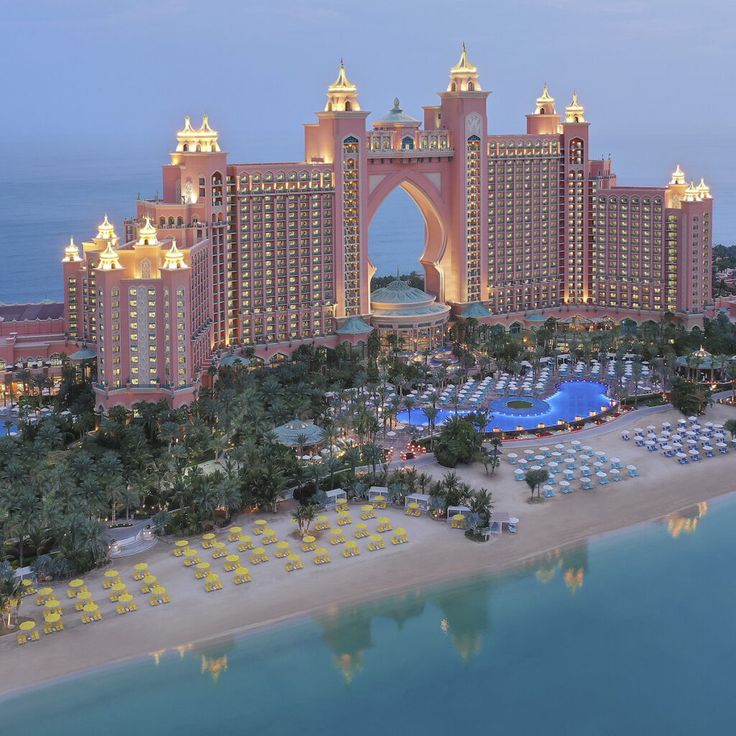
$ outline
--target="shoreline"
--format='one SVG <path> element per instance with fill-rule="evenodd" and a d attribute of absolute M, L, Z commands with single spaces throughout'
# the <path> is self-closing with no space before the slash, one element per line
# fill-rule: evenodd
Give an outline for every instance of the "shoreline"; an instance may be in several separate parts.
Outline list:
<path fill-rule="evenodd" d="M 0 639 L 0 702 L 60 681 L 114 668 L 180 647 L 200 649 L 221 640 L 294 623 L 310 617 L 415 590 L 506 572 L 560 549 L 630 531 L 654 523 L 704 501 L 726 501 L 735 494 L 731 480 L 736 469 L 736 453 L 685 466 L 618 440 L 619 421 L 614 432 L 591 440 L 591 444 L 607 445 L 639 466 L 642 477 L 620 483 L 592 493 L 579 492 L 541 504 L 527 505 L 525 486 L 513 480 L 506 462 L 491 478 L 474 468 L 457 468 L 464 480 L 473 475 L 475 488 L 486 478 L 498 510 L 511 510 L 522 519 L 518 535 L 505 534 L 485 544 L 473 544 L 441 522 L 425 519 L 407 519 L 399 510 L 388 510 L 395 527 L 405 523 L 411 543 L 347 561 L 333 553 L 333 563 L 324 569 L 312 565 L 308 555 L 304 555 L 305 569 L 290 576 L 282 572 L 279 559 L 253 569 L 253 583 L 237 587 L 226 581 L 225 590 L 207 596 L 171 554 L 171 546 L 159 544 L 148 553 L 118 560 L 116 566 L 127 583 L 134 563 L 145 558 L 165 585 L 176 575 L 176 585 L 169 585 L 172 602 L 161 611 L 142 604 L 131 625 L 129 616 L 117 617 L 111 609 L 101 623 L 82 627 L 78 614 L 69 611 L 64 619 L 71 625 L 63 632 L 19 648 L 12 633 Z M 270 521 L 283 539 L 292 525 L 283 512 Z M 102 569 L 86 576 L 93 594 L 101 598 Z M 422 465 L 422 469 L 441 475 L 446 469 Z M 28 601 L 20 613 L 38 610 Z M 639 423 L 637 412 L 631 412 L 630 423 Z M 721 414 L 724 409 L 714 409 L 709 414 Z M 723 416 L 708 416 L 718 422 Z"/>

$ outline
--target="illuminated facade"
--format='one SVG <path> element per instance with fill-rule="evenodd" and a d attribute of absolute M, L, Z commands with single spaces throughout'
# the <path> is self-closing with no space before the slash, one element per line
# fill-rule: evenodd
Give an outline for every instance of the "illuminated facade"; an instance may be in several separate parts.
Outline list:
<path fill-rule="evenodd" d="M 452 319 L 471 315 L 480 321 L 507 324 L 540 315 L 627 318 L 640 322 L 671 310 L 687 323 L 698 321 L 710 300 L 712 201 L 707 185 L 688 184 L 679 167 L 663 187 L 619 187 L 609 161 L 589 158 L 589 124 L 577 95 L 560 115 L 546 85 L 527 121 L 526 134 L 489 135 L 486 93 L 464 47 L 437 105 L 424 107 L 422 121 L 403 112 L 397 98 L 392 109 L 368 128 L 355 85 L 349 80 L 342 64 L 316 122 L 305 125 L 305 157 L 300 163 L 231 164 L 206 116 L 196 130 L 187 117 L 169 164 L 163 167 L 163 198 L 137 201 L 136 216 L 125 223 L 125 237 L 120 241 L 107 219 L 81 251 L 71 243 L 64 258 L 65 298 L 68 331 L 73 339 L 96 344 L 101 368 L 98 392 L 103 407 L 147 396 L 190 397 L 213 348 L 252 346 L 265 361 L 286 356 L 303 343 L 364 342 L 377 317 L 370 304 L 370 281 L 375 270 L 368 256 L 368 225 L 383 199 L 398 186 L 404 188 L 417 204 L 425 220 L 425 247 L 420 259 L 425 272 L 425 289 Z M 416 342 L 442 334 L 444 327 L 417 314 L 416 324 L 401 324 Z M 166 269 L 164 260 L 174 241 L 183 258 L 184 269 Z M 156 245 L 141 243 L 149 219 L 156 231 Z M 141 315 L 155 315 L 144 326 Z"/>

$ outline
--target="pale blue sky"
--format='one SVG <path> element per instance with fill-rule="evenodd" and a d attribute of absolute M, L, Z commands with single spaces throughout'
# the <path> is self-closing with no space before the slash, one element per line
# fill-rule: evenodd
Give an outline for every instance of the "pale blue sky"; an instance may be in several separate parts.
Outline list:
<path fill-rule="evenodd" d="M 592 123 L 592 154 L 613 154 L 615 166 L 627 183 L 661 184 L 679 160 L 693 176 L 706 175 L 731 211 L 736 207 L 736 194 L 731 183 L 732 145 L 728 140 L 736 111 L 733 76 L 736 63 L 736 3 L 729 0 L 455 0 L 399 3 L 394 0 L 258 0 L 4 0 L 0 17 L 3 118 L 12 134 L 0 136 L 0 149 L 12 153 L 25 146 L 32 150 L 118 147 L 163 161 L 185 112 L 196 120 L 204 109 L 221 135 L 222 146 L 237 160 L 293 160 L 302 157 L 302 127 L 324 103 L 326 85 L 334 79 L 339 58 L 344 57 L 350 78 L 358 84 L 362 107 L 381 115 L 398 95 L 405 110 L 419 117 L 422 104 L 434 104 L 464 39 L 485 89 L 491 90 L 489 117 L 491 132 L 520 132 L 545 80 L 562 108 L 576 88 Z"/>

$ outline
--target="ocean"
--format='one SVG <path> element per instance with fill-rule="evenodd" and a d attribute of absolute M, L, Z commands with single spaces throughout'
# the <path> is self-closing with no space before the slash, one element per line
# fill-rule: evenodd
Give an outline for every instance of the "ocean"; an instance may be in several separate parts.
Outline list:
<path fill-rule="evenodd" d="M 161 192 L 161 165 L 167 161 L 167 155 L 156 146 L 136 147 L 130 153 L 123 145 L 92 150 L 68 150 L 62 146 L 29 153 L 27 146 L 0 152 L 0 253 L 3 259 L 0 274 L 0 303 L 62 299 L 61 256 L 70 236 L 81 242 L 96 233 L 96 227 L 106 212 L 121 233 L 123 219 L 134 214 L 136 196 L 151 197 Z M 419 210 L 403 190 L 396 190 L 382 203 L 371 224 L 369 234 L 369 254 L 381 275 L 422 270 L 418 260 L 423 250 L 424 224 Z M 731 149 L 731 142 L 724 133 L 723 138 L 705 137 L 681 159 L 689 176 L 704 173 L 716 199 L 714 219 L 714 242 L 729 244 L 736 242 L 736 184 L 731 174 L 730 159 L 722 153 Z M 663 161 L 674 163 L 679 157 L 661 153 L 681 150 L 681 141 L 663 134 L 654 139 L 643 134 L 630 134 L 612 142 L 612 150 L 622 152 L 614 161 L 622 183 L 650 184 L 667 180 L 669 169 L 662 174 Z"/>
<path fill-rule="evenodd" d="M 347 733 L 356 736 L 390 734 L 506 733 L 560 736 L 731 734 L 736 716 L 732 670 L 736 649 L 736 588 L 732 582 L 732 553 L 736 555 L 736 500 L 731 497 L 700 505 L 658 521 L 554 551 L 500 575 L 478 577 L 448 585 L 429 587 L 199 647 L 187 647 L 62 680 L 0 703 L 5 733 L 76 735 L 81 733 L 132 734 L 258 733 L 316 735 Z"/>

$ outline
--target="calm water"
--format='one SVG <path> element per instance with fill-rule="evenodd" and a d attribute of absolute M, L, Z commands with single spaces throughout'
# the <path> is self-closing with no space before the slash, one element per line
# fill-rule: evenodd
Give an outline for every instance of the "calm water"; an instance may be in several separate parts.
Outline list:
<path fill-rule="evenodd" d="M 422 590 L 196 650 L 184 650 L 77 677 L 10 700 L 0 705 L 4 733 L 47 734 L 62 736 L 81 733 L 130 734 L 272 733 L 371 735 L 380 733 L 437 734 L 480 732 L 572 736 L 732 733 L 736 714 L 732 671 L 736 650 L 736 595 L 731 562 L 736 551 L 736 501 L 732 498 L 708 507 L 704 504 L 669 519 L 554 553 L 505 575 L 475 579 L 459 585 Z"/>
<path fill-rule="evenodd" d="M 599 412 L 603 406 L 610 406 L 611 400 L 606 394 L 605 384 L 589 381 L 570 381 L 562 384 L 559 390 L 543 400 L 521 396 L 509 397 L 512 399 L 533 401 L 536 406 L 531 410 L 519 410 L 508 412 L 494 408 L 495 402 L 491 404 L 492 416 L 487 425 L 487 432 L 497 428 L 504 430 L 513 430 L 520 426 L 528 429 L 537 427 L 539 423 L 554 425 L 561 419 L 565 421 L 574 421 L 576 417 L 587 417 L 590 411 Z M 414 409 L 411 413 L 411 425 L 427 426 L 427 418 L 420 409 Z M 440 409 L 434 421 L 438 426 L 454 415 L 453 409 Z M 400 422 L 409 423 L 409 412 L 403 411 L 396 416 Z M 458 410 L 458 414 L 467 413 Z"/>
<path fill-rule="evenodd" d="M 30 157 L 26 148 L 16 151 L 0 148 L 0 250 L 4 265 L 0 272 L 0 302 L 62 298 L 60 258 L 71 234 L 79 242 L 96 233 L 96 225 L 106 211 L 121 233 L 123 218 L 134 214 L 136 196 L 151 197 L 161 192 L 161 164 L 167 160 L 165 140 L 151 142 L 143 149 L 139 143 L 126 151 L 124 142 L 101 150 L 72 151 L 63 147 L 35 152 Z M 693 140 L 663 133 L 655 137 L 639 132 L 608 141 L 614 154 L 614 163 L 623 183 L 660 184 L 667 180 L 678 158 L 691 176 L 705 175 L 716 198 L 714 221 L 714 242 L 732 243 L 736 238 L 736 189 L 729 157 L 723 155 L 732 145 L 729 135 Z M 418 209 L 403 190 L 395 190 L 377 211 L 370 228 L 369 253 L 380 274 L 421 270 L 418 260 L 423 250 L 424 224 Z"/>

